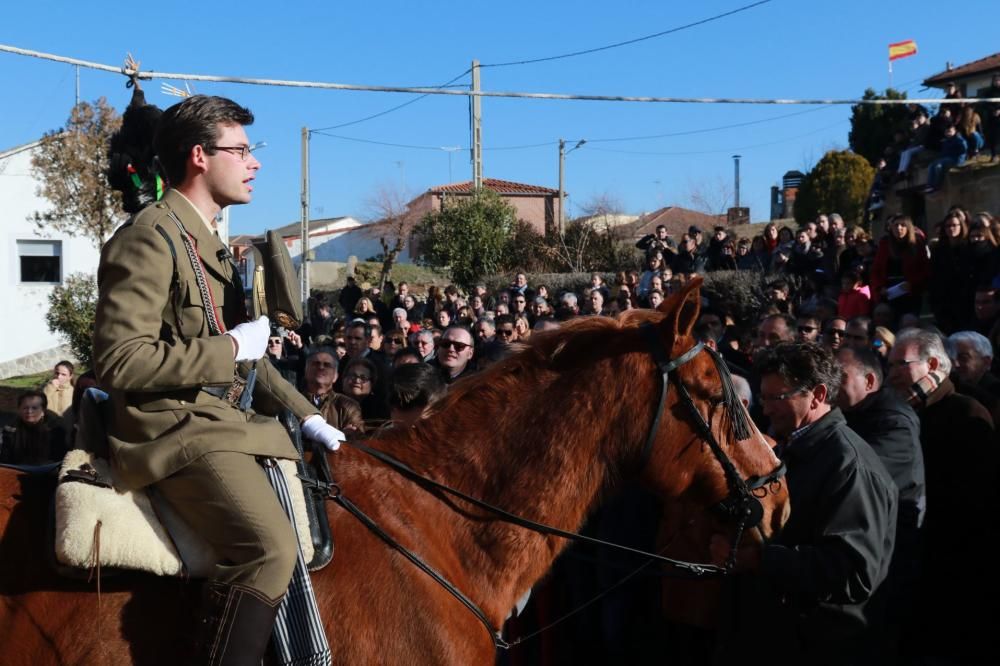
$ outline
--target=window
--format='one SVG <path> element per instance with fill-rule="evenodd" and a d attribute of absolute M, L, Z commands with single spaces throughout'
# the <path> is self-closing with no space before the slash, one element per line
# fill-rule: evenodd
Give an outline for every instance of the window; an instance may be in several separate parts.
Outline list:
<path fill-rule="evenodd" d="M 17 240 L 17 247 L 20 266 L 20 282 L 25 283 L 61 283 L 61 254 L 62 246 L 61 241 L 53 241 Z"/>

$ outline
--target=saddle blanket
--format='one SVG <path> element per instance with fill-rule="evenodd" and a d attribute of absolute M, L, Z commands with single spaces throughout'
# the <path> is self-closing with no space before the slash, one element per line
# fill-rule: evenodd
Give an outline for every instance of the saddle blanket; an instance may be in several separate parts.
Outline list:
<path fill-rule="evenodd" d="M 99 563 L 101 567 L 143 571 L 162 576 L 210 577 L 217 559 L 209 545 L 163 502 L 155 500 L 155 490 L 122 491 L 89 483 L 65 480 L 68 472 L 91 467 L 100 478 L 113 483 L 114 474 L 108 462 L 87 451 L 76 449 L 68 452 L 60 470 L 55 502 L 55 549 L 57 561 L 66 566 L 81 569 L 92 569 Z M 278 466 L 286 478 L 302 551 L 306 562 L 312 560 L 314 549 L 311 539 L 303 487 L 296 474 L 295 461 L 278 459 Z"/>

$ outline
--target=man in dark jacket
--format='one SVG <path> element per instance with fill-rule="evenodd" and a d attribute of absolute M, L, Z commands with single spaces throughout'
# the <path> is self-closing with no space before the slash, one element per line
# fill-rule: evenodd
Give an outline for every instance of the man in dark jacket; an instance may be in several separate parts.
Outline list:
<path fill-rule="evenodd" d="M 997 578 L 993 565 L 976 566 L 986 553 L 993 552 L 997 541 L 993 510 L 997 500 L 996 445 L 992 419 L 984 407 L 970 397 L 957 393 L 948 377 L 952 365 L 939 335 L 917 328 L 901 331 L 889 356 L 889 382 L 916 410 L 921 420 L 921 444 L 926 469 L 927 509 L 923 530 L 923 581 L 915 612 L 916 624 L 907 643 L 917 656 L 942 659 L 941 663 L 991 663 L 995 658 L 993 614 L 981 609 L 992 607 L 996 600 Z"/>
<path fill-rule="evenodd" d="M 357 284 L 354 276 L 348 276 L 346 285 L 342 288 L 337 301 L 344 311 L 345 315 L 348 319 L 352 317 L 358 302 L 363 294 L 362 290 Z"/>
<path fill-rule="evenodd" d="M 844 347 L 837 354 L 843 375 L 837 403 L 843 411 L 849 426 L 871 446 L 887 469 L 900 493 L 894 554 L 884 589 L 887 596 L 887 625 L 880 655 L 883 662 L 894 663 L 898 654 L 901 629 L 908 624 L 914 601 L 919 593 L 920 561 L 919 532 L 926 507 L 926 490 L 922 450 L 920 446 L 920 423 L 917 414 L 890 389 L 883 390 L 883 370 L 878 357 L 870 349 Z"/>
<path fill-rule="evenodd" d="M 886 577 L 894 545 L 898 492 L 891 478 L 871 448 L 847 426 L 842 412 L 833 406 L 840 386 L 840 371 L 829 351 L 812 343 L 783 343 L 759 352 L 754 368 L 762 378 L 759 397 L 779 442 L 778 451 L 787 468 L 786 480 L 793 512 L 778 537 L 760 549 L 759 563 L 751 560 L 743 565 L 755 575 L 737 577 L 731 585 L 736 589 L 737 609 L 721 614 L 733 625 L 722 628 L 723 660 L 741 653 L 769 632 L 781 632 L 768 650 L 768 664 L 856 664 L 870 653 L 883 625 L 875 594 Z M 713 539 L 713 555 L 720 556 L 726 546 Z"/>
<path fill-rule="evenodd" d="M 676 252 L 676 246 L 669 234 L 665 225 L 658 225 L 655 230 L 655 234 L 648 234 L 644 236 L 636 243 L 636 247 L 644 251 L 648 257 L 657 251 L 661 251 L 669 264 L 671 258 Z"/>
<path fill-rule="evenodd" d="M 689 234 L 685 234 L 682 238 L 679 250 L 677 254 L 671 261 L 671 269 L 674 274 L 701 274 L 705 272 L 707 258 L 701 251 L 697 244 L 696 238 Z"/>
<path fill-rule="evenodd" d="M 926 505 L 923 457 L 920 445 L 920 421 L 913 409 L 890 390 L 882 390 L 883 376 L 881 363 L 871 350 L 842 347 L 836 356 L 844 374 L 837 402 L 843 411 L 848 425 L 872 447 L 892 477 L 900 492 L 899 519 L 898 527 L 915 529 L 921 524 Z"/>

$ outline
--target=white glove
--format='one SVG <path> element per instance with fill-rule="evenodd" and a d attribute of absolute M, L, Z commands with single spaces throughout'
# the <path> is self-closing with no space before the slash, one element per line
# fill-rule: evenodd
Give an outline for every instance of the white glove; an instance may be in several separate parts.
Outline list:
<path fill-rule="evenodd" d="M 345 434 L 341 431 L 328 424 L 321 415 L 314 414 L 301 423 L 301 433 L 306 437 L 322 444 L 330 451 L 336 451 L 340 446 L 340 442 L 346 440 Z"/>
<path fill-rule="evenodd" d="M 270 336 L 270 325 L 267 316 L 262 316 L 255 321 L 240 324 L 225 334 L 233 338 L 237 346 L 235 357 L 235 361 L 254 361 L 263 357 L 266 352 L 268 340 Z"/>

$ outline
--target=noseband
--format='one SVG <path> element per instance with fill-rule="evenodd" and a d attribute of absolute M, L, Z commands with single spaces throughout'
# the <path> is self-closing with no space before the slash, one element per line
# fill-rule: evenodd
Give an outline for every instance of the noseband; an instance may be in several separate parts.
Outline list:
<path fill-rule="evenodd" d="M 728 456 L 719 444 L 710 426 L 696 406 L 687 388 L 678 377 L 676 382 L 681 401 L 688 409 L 701 438 L 706 442 L 725 473 L 728 495 L 710 509 L 736 525 L 736 533 L 726 565 L 727 570 L 735 566 L 737 552 L 744 530 L 760 525 L 764 515 L 764 509 L 755 491 L 765 490 L 773 484 L 778 484 L 787 471 L 783 462 L 766 476 L 743 479 Z M 661 376 L 661 388 L 658 406 L 647 438 L 639 458 L 639 469 L 644 468 L 650 458 L 659 429 L 670 385 L 670 373 L 690 361 L 703 350 L 710 355 L 720 375 L 728 415 L 736 441 L 748 439 L 751 434 L 747 414 L 733 391 L 728 368 L 719 354 L 700 342 L 673 360 L 668 358 L 654 324 L 647 322 L 640 325 L 640 330 Z"/>

